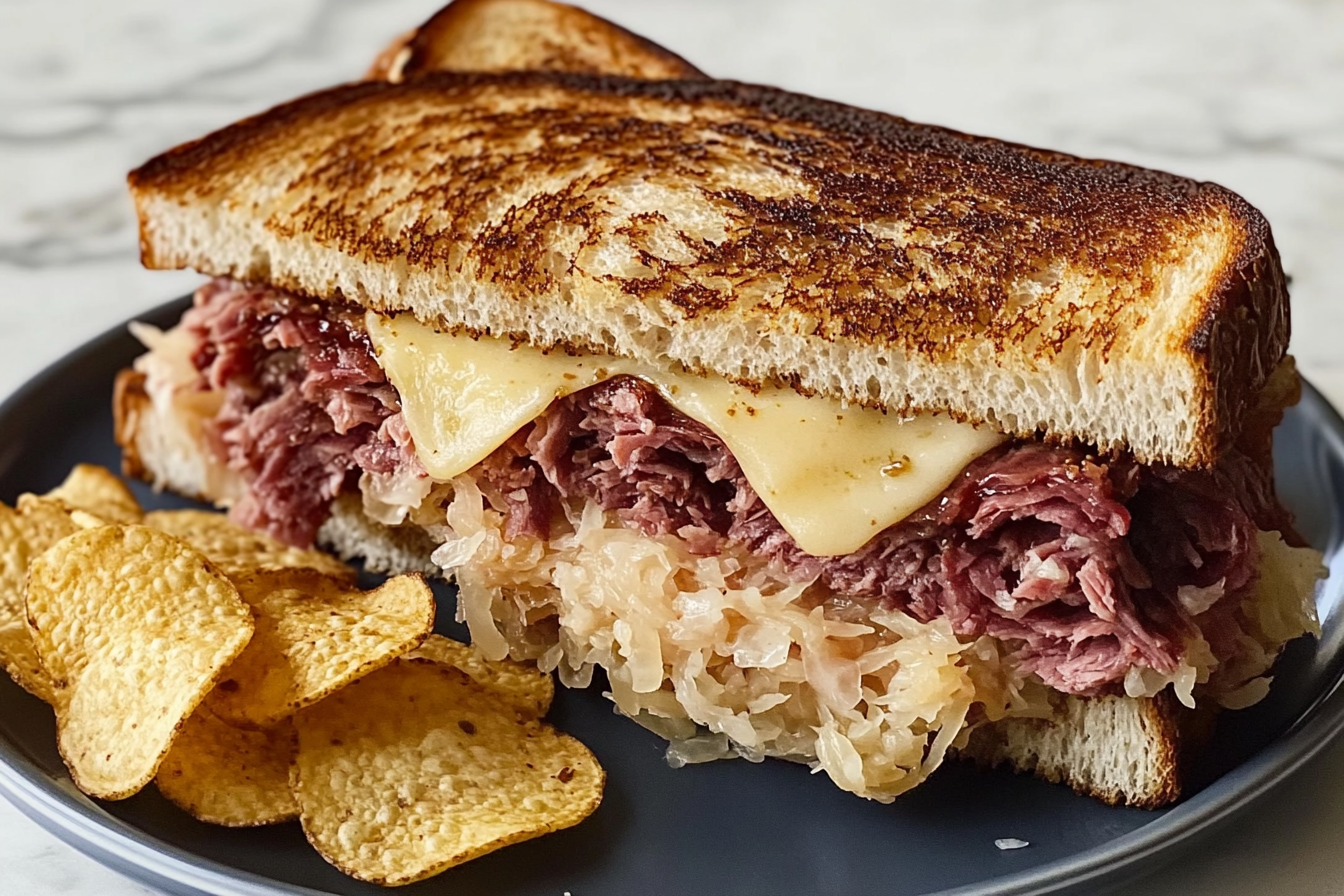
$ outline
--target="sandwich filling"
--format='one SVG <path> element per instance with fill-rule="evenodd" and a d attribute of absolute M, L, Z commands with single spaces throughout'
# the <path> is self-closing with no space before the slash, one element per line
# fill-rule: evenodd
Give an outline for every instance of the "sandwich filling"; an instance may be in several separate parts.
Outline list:
<path fill-rule="evenodd" d="M 670 403 L 665 390 L 628 373 L 605 378 L 559 397 L 468 469 L 431 477 L 407 422 L 411 413 L 379 362 L 361 309 L 311 302 L 269 289 L 219 279 L 203 287 L 177 329 L 140 332 L 152 351 L 138 362 L 155 405 L 175 406 L 183 441 L 208 444 L 208 466 L 235 519 L 295 545 L 312 544 L 338 496 L 356 491 L 375 520 L 421 525 L 442 545 L 433 557 L 460 585 L 459 609 L 486 654 L 535 657 L 570 683 L 585 683 L 595 665 L 606 669 L 617 706 L 675 740 L 674 755 L 687 762 L 728 753 L 813 759 L 844 788 L 883 800 L 919 782 L 966 725 L 1014 714 L 1049 713 L 1048 694 L 1150 696 L 1169 685 L 1189 705 L 1197 691 L 1230 706 L 1263 696 L 1267 672 L 1284 641 L 1316 627 L 1309 598 L 1315 553 L 1299 546 L 1263 462 L 1232 450 L 1210 471 L 1142 467 L 1124 456 L 1096 457 L 1083 446 L 977 437 L 969 464 L 950 471 L 920 503 L 843 553 L 807 551 L 748 478 L 726 439 Z"/>

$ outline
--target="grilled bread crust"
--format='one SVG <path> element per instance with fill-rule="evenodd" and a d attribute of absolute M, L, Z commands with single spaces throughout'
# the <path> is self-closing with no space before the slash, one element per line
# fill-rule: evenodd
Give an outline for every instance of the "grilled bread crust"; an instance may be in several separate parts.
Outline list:
<path fill-rule="evenodd" d="M 396 82 L 432 71 L 461 71 L 494 72 L 541 70 L 650 79 L 678 79 L 707 77 L 690 63 L 670 51 L 611 22 L 573 6 L 541 0 L 454 0 L 415 30 L 400 36 L 382 52 L 365 77 Z"/>
<path fill-rule="evenodd" d="M 657 362 L 667 359 L 746 383 L 777 382 L 899 412 L 928 409 L 998 426 L 1011 434 L 1086 441 L 1103 450 L 1127 448 L 1144 463 L 1211 464 L 1287 347 L 1287 291 L 1268 225 L 1254 208 L 1224 188 L 1147 170 L 1013 145 L 768 88 L 721 81 L 660 82 L 533 72 L 496 75 L 429 74 L 396 85 L 369 81 L 310 95 L 170 151 L 131 173 L 144 264 L 261 281 L 318 299 L 340 297 L 382 312 L 407 311 L 439 326 Z"/>

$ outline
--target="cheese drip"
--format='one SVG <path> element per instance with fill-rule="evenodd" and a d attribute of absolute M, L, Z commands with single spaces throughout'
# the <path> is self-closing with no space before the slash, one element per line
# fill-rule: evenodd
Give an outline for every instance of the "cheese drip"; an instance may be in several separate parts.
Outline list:
<path fill-rule="evenodd" d="M 707 377 L 608 356 L 570 356 L 496 338 L 438 333 L 408 315 L 385 317 L 369 312 L 365 322 L 384 371 L 401 396 L 403 414 L 419 458 L 432 478 L 446 481 L 476 465 L 559 398 L 618 375 L 634 375 L 652 384 L 675 409 L 706 426 L 728 445 L 750 485 L 803 551 L 819 556 L 844 555 L 859 549 L 880 531 L 901 520 L 939 494 L 974 459 L 1005 439 L 1000 433 L 927 413 L 904 418 L 822 397 L 806 397 L 789 388 L 768 387 L 755 391 L 713 376 Z"/>

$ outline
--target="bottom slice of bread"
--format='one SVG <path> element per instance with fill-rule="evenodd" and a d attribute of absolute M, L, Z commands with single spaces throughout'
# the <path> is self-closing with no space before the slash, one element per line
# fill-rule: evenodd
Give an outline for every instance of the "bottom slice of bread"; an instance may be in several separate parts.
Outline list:
<path fill-rule="evenodd" d="M 1155 808 L 1177 799 L 1181 793 L 1182 709 L 1164 693 L 1153 699 L 1110 696 L 1083 698 L 1068 696 L 1058 700 L 1054 719 L 1007 719 L 975 729 L 959 755 L 990 767 L 1005 765 L 1019 772 L 1031 773 L 1111 804 Z"/>

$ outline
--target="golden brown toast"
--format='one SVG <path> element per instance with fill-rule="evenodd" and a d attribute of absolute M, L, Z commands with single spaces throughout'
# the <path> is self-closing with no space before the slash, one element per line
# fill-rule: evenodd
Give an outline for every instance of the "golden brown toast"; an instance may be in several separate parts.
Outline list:
<path fill-rule="evenodd" d="M 667 358 L 745 382 L 775 381 L 897 411 L 938 410 L 1025 436 L 1080 439 L 1104 449 L 1127 448 L 1143 462 L 1211 463 L 1284 353 L 1288 337 L 1285 283 L 1267 223 L 1246 201 L 1217 185 L 990 140 L 763 87 L 714 81 L 654 82 L 557 74 L 465 75 L 433 73 L 396 85 L 368 81 L 305 97 L 154 158 L 129 176 L 140 219 L 143 263 L 260 280 L 318 298 L 340 296 L 379 310 L 410 310 L 428 322 L 654 361 Z"/>
<path fill-rule="evenodd" d="M 699 78 L 706 76 L 681 57 L 611 22 L 570 5 L 541 0 L 454 0 L 415 30 L 401 35 L 382 51 L 365 77 L 396 82 L 432 71 L 462 71 L 495 72 L 541 70 L 616 75 L 653 80 Z"/>

